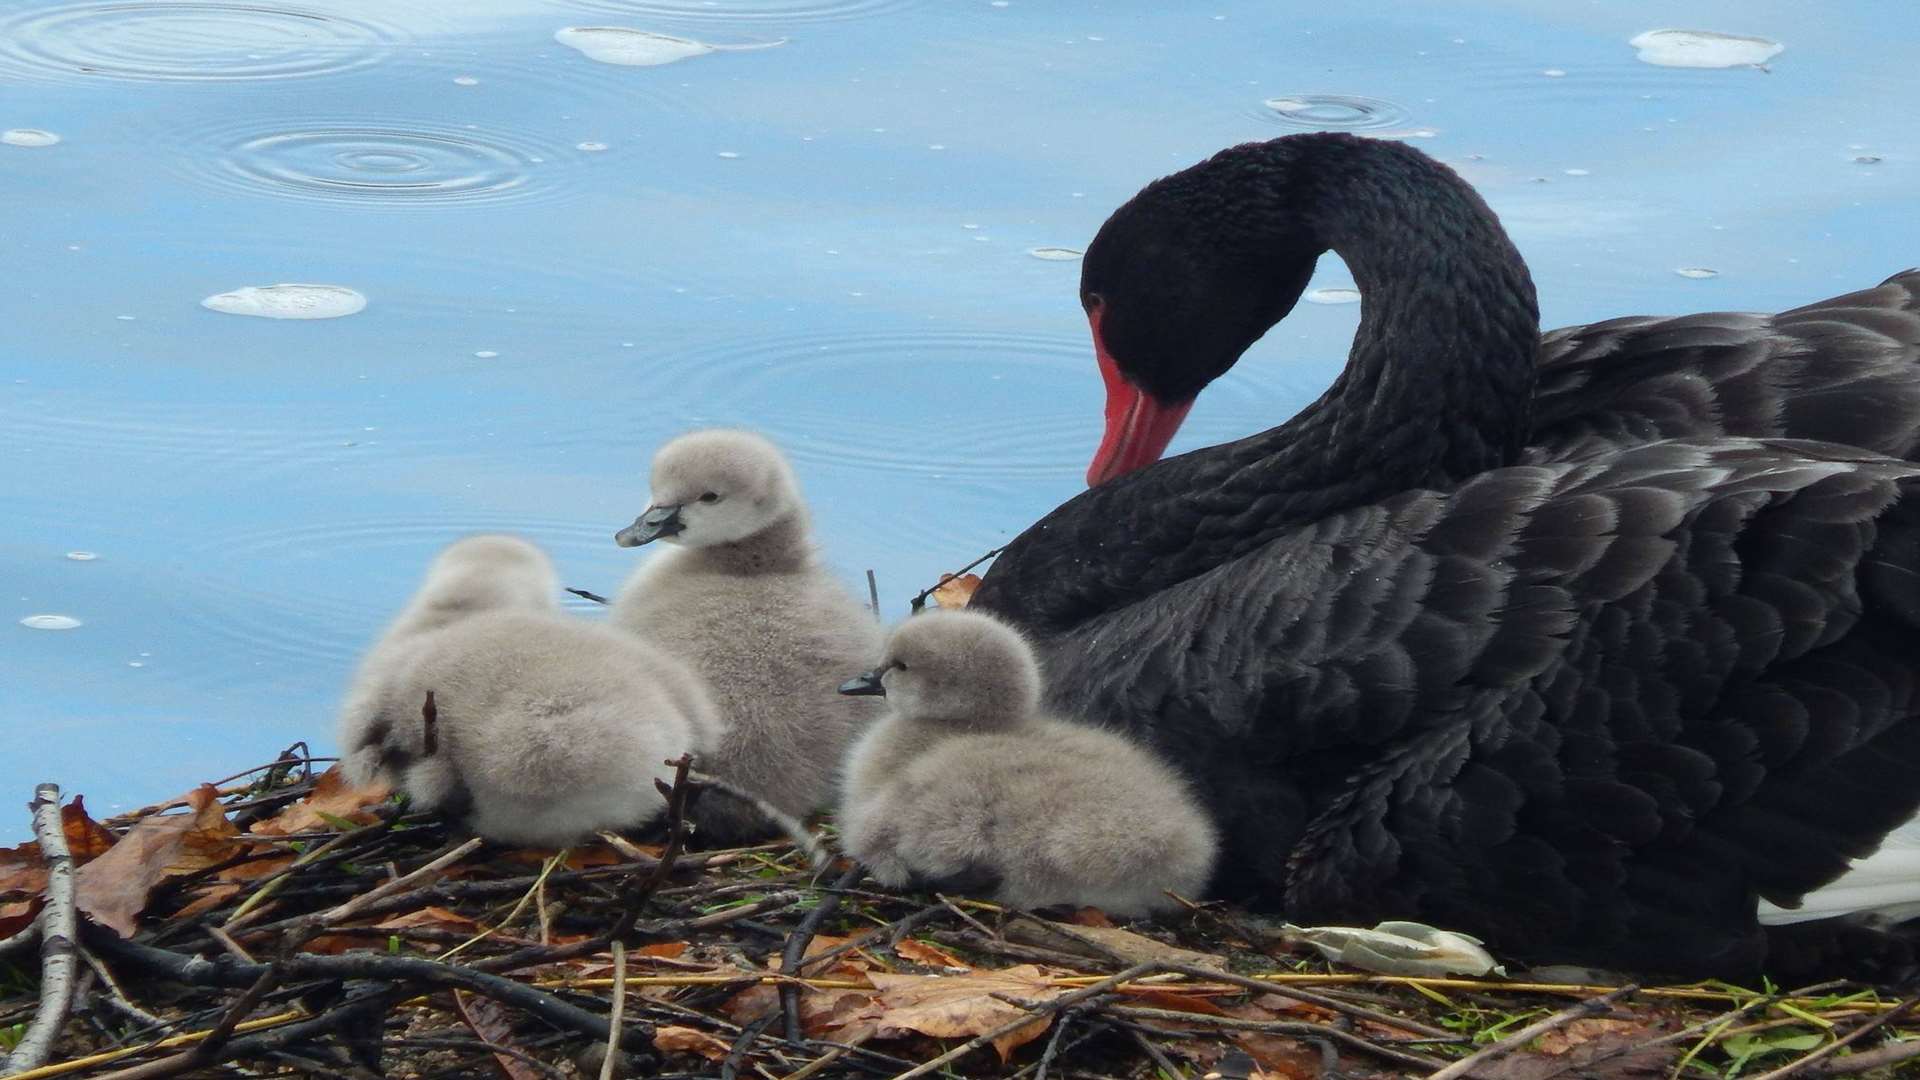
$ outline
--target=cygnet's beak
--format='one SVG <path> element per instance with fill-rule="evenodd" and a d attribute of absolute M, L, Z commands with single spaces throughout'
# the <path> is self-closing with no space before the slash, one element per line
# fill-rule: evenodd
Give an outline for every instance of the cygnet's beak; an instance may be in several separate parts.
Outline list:
<path fill-rule="evenodd" d="M 685 525 L 680 519 L 681 505 L 651 506 L 631 525 L 616 533 L 615 540 L 620 547 L 636 547 L 664 537 L 671 537 L 684 531 Z"/>
<path fill-rule="evenodd" d="M 876 670 L 867 672 L 848 680 L 839 687 L 839 693 L 851 696 L 884 696 L 886 692 L 881 680 L 882 673 Z"/>

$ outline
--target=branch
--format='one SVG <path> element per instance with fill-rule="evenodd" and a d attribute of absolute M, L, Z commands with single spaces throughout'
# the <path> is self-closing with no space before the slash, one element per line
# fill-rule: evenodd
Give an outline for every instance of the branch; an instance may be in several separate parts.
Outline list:
<path fill-rule="evenodd" d="M 0 1068 L 8 1074 L 36 1069 L 47 1061 L 72 1004 L 75 985 L 77 931 L 74 868 L 60 813 L 60 788 L 54 783 L 37 784 L 32 802 L 34 834 L 48 865 L 45 911 L 41 920 L 41 957 L 40 1006 L 18 1044 Z"/>
<path fill-rule="evenodd" d="M 1426 1080 L 1453 1080 L 1468 1075 L 1473 1068 L 1508 1055 L 1541 1035 L 1565 1026 L 1575 1020 L 1611 1010 L 1611 1006 L 1640 989 L 1637 985 L 1629 984 L 1599 996 L 1586 999 L 1523 1028 L 1492 1044 L 1431 1074 Z"/>
<path fill-rule="evenodd" d="M 1006 550 L 1004 546 L 991 550 L 946 577 L 956 578 Z M 940 582 L 920 592 L 910 600 L 910 611 L 916 614 L 924 608 L 927 598 L 945 582 L 945 577 Z"/>
<path fill-rule="evenodd" d="M 835 882 L 832 891 L 826 893 L 788 936 L 783 949 L 781 970 L 790 975 L 798 973 L 806 948 L 825 921 L 838 907 L 842 898 L 841 891 L 852 887 L 865 875 L 865 869 L 856 861 Z M 799 1012 L 800 998 L 799 987 L 791 982 L 783 982 L 778 991 L 785 1023 L 785 1033 L 789 1042 L 797 1045 L 803 1040 Z"/>
<path fill-rule="evenodd" d="M 605 597 L 586 590 L 568 587 L 564 591 L 596 603 L 603 604 L 608 604 L 610 601 Z"/>

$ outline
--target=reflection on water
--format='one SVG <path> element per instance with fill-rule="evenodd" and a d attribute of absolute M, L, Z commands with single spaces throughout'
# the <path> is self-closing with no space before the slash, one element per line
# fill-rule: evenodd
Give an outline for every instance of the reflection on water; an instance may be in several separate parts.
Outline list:
<path fill-rule="evenodd" d="M 1428 9 L 1282 10 L 1250 0 L 1190 7 L 890 0 L 287 0 L 18 0 L 0 19 L 0 187 L 11 288 L 0 294 L 0 443 L 3 735 L 37 752 L 0 756 L 0 797 L 53 777 L 111 811 L 258 762 L 300 737 L 327 742 L 335 698 L 357 654 L 450 538 L 510 528 L 549 548 L 567 584 L 609 594 L 636 562 L 611 536 L 643 507 L 652 448 L 696 424 L 748 424 L 777 438 L 794 457 L 832 563 L 857 589 L 873 567 L 888 611 L 1075 492 L 1100 426 L 1101 400 L 1076 291 L 1081 252 L 1105 214 L 1145 182 L 1232 143 L 1313 128 L 1412 139 L 1481 188 L 1532 263 L 1549 326 L 1634 312 L 1787 307 L 1871 283 L 1919 260 L 1910 102 L 1920 88 L 1907 0 L 1842 6 L 1748 3 L 1676 39 L 1653 0 L 1562 10 L 1496 0 Z M 1197 406 L 1175 450 L 1229 439 L 1275 422 L 1317 395 L 1336 371 L 1361 310 L 1346 268 L 1328 259 L 1302 305 Z M 229 318 L 232 312 L 351 318 Z"/>

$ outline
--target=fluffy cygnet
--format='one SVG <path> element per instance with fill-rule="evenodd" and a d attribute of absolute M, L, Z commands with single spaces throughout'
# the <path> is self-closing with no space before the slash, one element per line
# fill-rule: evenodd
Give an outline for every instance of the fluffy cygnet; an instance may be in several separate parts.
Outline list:
<path fill-rule="evenodd" d="M 614 603 L 613 622 L 688 663 L 705 679 L 727 728 L 716 750 L 702 758 L 702 768 L 797 819 L 832 803 L 839 765 L 849 744 L 881 712 L 876 703 L 839 696 L 835 689 L 847 671 L 869 667 L 879 656 L 881 633 L 868 611 L 823 567 L 810 536 L 807 511 L 789 463 L 770 441 L 745 431 L 705 430 L 679 437 L 658 450 L 651 469 L 651 506 L 615 539 L 628 548 L 659 540 L 667 546 L 632 574 Z M 709 843 L 741 841 L 776 831 L 764 816 L 737 800 L 708 795 L 694 811 L 702 838 Z"/>
<path fill-rule="evenodd" d="M 507 843 L 560 846 L 602 830 L 640 827 L 665 809 L 652 781 L 672 779 L 665 762 L 689 751 L 697 754 L 718 741 L 719 718 L 699 679 L 681 663 L 618 630 L 565 617 L 557 606 L 558 583 L 549 561 L 536 547 L 511 537 L 483 536 L 456 542 L 435 561 L 418 593 L 367 657 L 349 694 L 338 725 L 345 774 L 356 783 L 383 781 L 410 795 L 417 805 L 461 818 L 480 836 Z M 430 747 L 422 709 L 431 690 L 435 704 L 434 746 Z"/>
<path fill-rule="evenodd" d="M 1208 882 L 1216 854 L 1216 830 L 1179 775 L 1148 751 L 1117 734 L 1045 715 L 1039 711 L 1040 675 L 1030 647 L 1013 629 L 983 614 L 952 610 L 915 616 L 892 633 L 879 669 L 845 684 L 848 694 L 885 694 L 891 713 L 856 743 L 847 762 L 839 823 L 845 849 L 885 884 L 973 888 L 1011 906 L 1090 905 L 1121 916 L 1174 906 L 1166 892 L 1197 897 Z"/>

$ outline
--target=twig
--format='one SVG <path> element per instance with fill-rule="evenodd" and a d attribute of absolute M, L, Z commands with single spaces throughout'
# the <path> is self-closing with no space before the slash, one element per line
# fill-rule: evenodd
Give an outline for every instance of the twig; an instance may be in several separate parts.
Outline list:
<path fill-rule="evenodd" d="M 475 837 L 440 855 L 422 866 L 318 915 L 313 920 L 319 923 L 339 923 L 357 916 L 370 905 L 397 894 L 455 864 L 480 847 L 484 842 L 481 838 Z"/>
<path fill-rule="evenodd" d="M 1185 964 L 1166 964 L 1165 970 L 1203 981 L 1214 981 L 1289 998 L 1352 1017 L 1414 1033 L 1433 1040 L 1460 1041 L 1461 1034 L 1302 989 Z"/>
<path fill-rule="evenodd" d="M 1597 997 L 1588 998 L 1518 1030 L 1496 1042 L 1431 1074 L 1426 1080 L 1453 1080 L 1467 1075 L 1474 1068 L 1505 1056 L 1523 1047 L 1537 1037 L 1562 1027 L 1577 1019 L 1608 1011 L 1615 1004 L 1640 989 L 1637 985 L 1629 984 Z"/>
<path fill-rule="evenodd" d="M 132 1002 L 109 969 L 88 950 L 82 949 L 78 952 L 108 992 L 104 1000 L 115 1010 L 147 1027 L 156 1029 L 166 1027 L 168 1022 L 143 1010 Z"/>
<path fill-rule="evenodd" d="M 1384 1045 L 1335 1027 L 1298 1021 L 1258 1021 L 1165 1009 L 1108 1004 L 1102 1011 L 1121 1018 L 1180 1023 L 1196 1027 L 1207 1027 L 1283 1034 L 1301 1038 L 1327 1038 L 1400 1065 L 1431 1070 L 1446 1064 L 1441 1060 Z"/>
<path fill-rule="evenodd" d="M 31 804 L 35 837 L 48 866 L 45 909 L 41 921 L 40 951 L 42 962 L 39 1007 L 15 1048 L 6 1058 L 0 1070 L 9 1074 L 38 1068 L 46 1062 L 71 1007 L 75 985 L 77 931 L 74 868 L 60 813 L 60 788 L 54 783 L 37 784 Z"/>
<path fill-rule="evenodd" d="M 1116 1025 L 1123 1028 L 1163 1073 L 1167 1078 L 1177 1078 L 1182 1074 L 1160 1049 L 1134 1025 Z"/>
<path fill-rule="evenodd" d="M 425 698 L 421 709 L 423 742 L 421 755 L 429 757 L 438 754 L 438 745 L 436 692 L 430 689 L 425 692 Z"/>
<path fill-rule="evenodd" d="M 605 1038 L 610 1028 L 606 1016 L 582 1008 L 529 985 L 473 969 L 423 958 L 349 952 L 338 956 L 302 954 L 287 958 L 282 965 L 288 978 L 328 980 L 369 979 L 465 989 L 522 1010 L 563 1028 L 597 1039 Z M 267 965 L 250 965 L 224 958 L 210 961 L 119 939 L 109 932 L 100 932 L 92 943 L 98 951 L 149 971 L 190 985 L 244 988 L 260 977 Z"/>
<path fill-rule="evenodd" d="M 1920 997 L 1912 997 L 1904 1000 L 1892 1010 L 1870 1019 L 1852 1032 L 1785 1065 L 1753 1078 L 1753 1080 L 1783 1080 L 1825 1059 L 1839 1050 L 1911 1011 L 1916 1005 L 1920 1005 Z"/>
<path fill-rule="evenodd" d="M 753 1046 L 780 1015 L 777 1013 L 769 1012 L 741 1028 L 722 1063 L 720 1074 L 721 1080 L 737 1080 L 742 1065 L 752 1050 Z"/>
<path fill-rule="evenodd" d="M 200 1056 L 200 1046 L 181 1054 L 106 1074 L 97 1080 L 153 1080 L 228 1060 L 265 1056 L 291 1045 L 344 1029 L 373 1013 L 384 1013 L 404 992 L 385 989 L 370 993 L 343 1006 L 305 1021 L 282 1024 L 259 1034 L 231 1040 L 208 1060 Z"/>
<path fill-rule="evenodd" d="M 586 590 L 568 587 L 564 591 L 596 603 L 605 605 L 611 602 L 605 597 Z"/>
<path fill-rule="evenodd" d="M 1816 1076 L 1828 1076 L 1849 1075 L 1899 1064 L 1920 1056 L 1920 1039 L 1890 1043 L 1876 1049 L 1829 1060 L 1810 1074 Z"/>
<path fill-rule="evenodd" d="M 866 577 L 869 588 L 870 600 L 870 609 L 876 621 L 881 621 L 882 617 L 875 573 L 870 567 L 866 572 Z"/>
<path fill-rule="evenodd" d="M 783 948 L 781 970 L 790 974 L 797 974 L 807 947 L 826 919 L 838 909 L 842 896 L 838 890 L 824 893 L 817 905 L 799 922 L 788 936 Z M 799 1012 L 800 992 L 796 984 L 784 983 L 778 988 L 787 1040 L 796 1045 L 803 1041 Z M 865 874 L 865 869 L 855 861 L 834 883 L 833 890 L 853 888 Z"/>
<path fill-rule="evenodd" d="M 615 982 L 609 1019 L 609 1034 L 605 1054 L 599 1074 L 599 1080 L 613 1080 L 616 1063 L 620 1052 L 619 1047 L 627 989 L 625 985 L 626 965 L 626 952 L 624 944 L 616 939 L 612 944 L 612 952 Z"/>
<path fill-rule="evenodd" d="M 369 834 L 389 829 L 392 821 L 385 819 L 338 834 L 327 841 L 301 854 L 289 865 L 269 878 L 244 900 L 222 924 L 223 928 L 233 931 L 245 925 L 258 915 L 262 903 L 278 891 L 296 874 L 349 844 Z"/>
<path fill-rule="evenodd" d="M 1062 1039 L 1071 1022 L 1080 1012 L 1076 1009 L 1070 1009 L 1063 1013 L 1054 1027 L 1037 1065 L 1035 1080 L 1046 1080 L 1048 1072 L 1059 1050 Z"/>
<path fill-rule="evenodd" d="M 1153 962 L 1143 962 L 1099 981 L 1056 998 L 1026 1007 L 1022 1015 L 972 1039 L 895 1077 L 891 1080 L 911 1080 L 935 1071 L 970 1052 L 1039 1019 L 1050 1017 L 1064 1009 L 1109 992 L 1121 984 L 1158 970 L 1159 965 Z"/>
<path fill-rule="evenodd" d="M 956 571 L 943 578 L 933 586 L 923 590 L 910 600 L 910 611 L 917 614 L 924 608 L 927 598 L 932 595 L 947 578 L 956 578 L 1003 552 L 1006 546 L 992 549 Z"/>

